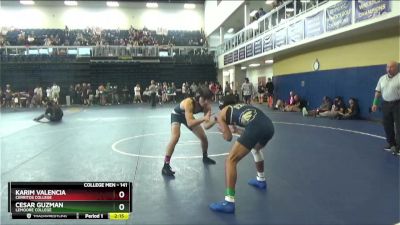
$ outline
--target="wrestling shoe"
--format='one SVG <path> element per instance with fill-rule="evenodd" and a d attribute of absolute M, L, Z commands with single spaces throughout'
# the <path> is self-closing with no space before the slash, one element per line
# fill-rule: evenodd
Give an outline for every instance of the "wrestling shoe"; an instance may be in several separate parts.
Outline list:
<path fill-rule="evenodd" d="M 223 200 L 224 201 L 213 203 L 212 202 L 209 206 L 210 209 L 216 212 L 228 213 L 232 213 L 231 214 L 235 212 L 235 203 L 231 202 L 230 202 Z"/>
<path fill-rule="evenodd" d="M 206 164 L 216 164 L 216 162 L 212 159 L 208 157 L 203 157 L 203 163 Z"/>
<path fill-rule="evenodd" d="M 266 189 L 267 187 L 266 181 L 259 181 L 255 178 L 250 180 L 249 179 L 248 184 L 255 187 L 259 189 Z"/>
<path fill-rule="evenodd" d="M 170 165 L 165 163 L 162 169 L 162 175 L 169 176 L 174 176 L 175 172 L 173 171 L 172 170 L 170 166 Z"/>

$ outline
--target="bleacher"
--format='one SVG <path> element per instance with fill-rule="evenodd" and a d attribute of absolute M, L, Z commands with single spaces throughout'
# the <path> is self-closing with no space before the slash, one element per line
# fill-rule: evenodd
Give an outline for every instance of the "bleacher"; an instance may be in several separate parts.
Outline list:
<path fill-rule="evenodd" d="M 9 31 L 4 35 L 5 39 L 4 41 L 5 45 L 14 46 L 42 46 L 46 45 L 63 46 L 82 46 L 105 45 L 128 46 L 126 45 L 137 46 L 170 45 L 179 46 L 203 46 L 206 44 L 204 33 L 200 31 L 184 31 L 172 30 L 167 32 L 167 35 L 157 33 L 156 31 L 147 29 L 139 30 L 132 28 L 128 30 L 92 29 L 78 29 L 74 30 L 62 29 L 17 29 Z"/>

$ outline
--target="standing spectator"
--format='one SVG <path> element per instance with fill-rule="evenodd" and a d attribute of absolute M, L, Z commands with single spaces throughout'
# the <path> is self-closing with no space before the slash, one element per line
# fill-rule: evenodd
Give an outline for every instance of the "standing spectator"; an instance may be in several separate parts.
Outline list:
<path fill-rule="evenodd" d="M 82 86 L 81 94 L 82 100 L 83 105 L 87 105 L 88 103 L 88 98 L 87 87 L 86 83 L 83 83 Z"/>
<path fill-rule="evenodd" d="M 148 102 L 150 98 L 151 94 L 149 90 L 149 88 L 146 88 L 143 93 L 143 100 L 144 102 Z"/>
<path fill-rule="evenodd" d="M 6 89 L 4 93 L 5 97 L 5 107 L 7 107 L 11 108 L 12 105 L 13 95 L 10 84 L 6 84 Z"/>
<path fill-rule="evenodd" d="M 70 85 L 69 90 L 70 101 L 71 105 L 74 104 L 75 100 L 75 92 L 74 85 Z"/>
<path fill-rule="evenodd" d="M 400 141 L 400 77 L 399 72 L 398 63 L 394 61 L 390 61 L 387 65 L 386 70 L 387 74 L 381 76 L 376 87 L 375 92 L 375 96 L 372 108 L 372 112 L 376 112 L 378 108 L 379 103 L 379 99 L 382 97 L 383 126 L 386 134 L 386 138 L 388 145 L 383 149 L 390 151 L 394 154 L 400 155 L 400 149 L 399 151 Z"/>
<path fill-rule="evenodd" d="M 80 83 L 76 84 L 75 89 L 75 97 L 74 101 L 76 104 L 80 104 L 82 103 L 81 99 L 82 99 L 81 93 L 82 95 L 82 89 L 80 84 L 78 84 Z"/>
<path fill-rule="evenodd" d="M 102 83 L 98 88 L 98 92 L 96 92 L 96 99 L 98 96 L 99 102 L 99 104 L 103 106 L 107 104 L 106 95 L 106 89 L 104 85 Z"/>
<path fill-rule="evenodd" d="M 137 84 L 134 89 L 134 94 L 135 92 L 134 99 L 134 103 L 140 103 L 142 102 L 141 93 L 141 89 L 139 84 Z"/>
<path fill-rule="evenodd" d="M 127 86 L 125 85 L 123 89 L 122 90 L 122 103 L 125 104 L 129 103 L 129 90 Z"/>
<path fill-rule="evenodd" d="M 4 98 L 3 93 L 1 86 L 0 87 L 0 107 L 3 107 L 4 102 L 3 104 L 3 96 Z"/>
<path fill-rule="evenodd" d="M 259 104 L 262 104 L 263 103 L 265 90 L 264 86 L 262 82 L 259 82 L 258 89 L 258 96 Z"/>
<path fill-rule="evenodd" d="M 214 101 L 217 101 L 217 96 L 218 88 L 216 83 L 212 81 L 211 80 L 209 87 L 210 90 L 213 94 Z"/>
<path fill-rule="evenodd" d="M 88 99 L 87 103 L 88 105 L 92 105 L 93 103 L 93 91 L 91 87 L 91 85 L 89 82 L 87 85 L 87 93 Z"/>
<path fill-rule="evenodd" d="M 42 89 L 38 84 L 34 90 L 33 105 L 36 106 L 41 106 L 43 95 L 43 91 Z"/>
<path fill-rule="evenodd" d="M 188 97 L 187 92 L 188 92 L 187 87 L 188 89 L 186 82 L 183 82 L 182 87 L 182 98 L 184 99 Z"/>
<path fill-rule="evenodd" d="M 52 100 L 57 104 L 59 104 L 59 103 L 60 87 L 55 83 L 53 83 L 53 85 L 51 89 Z"/>
<path fill-rule="evenodd" d="M 195 82 L 193 82 L 190 87 L 191 97 L 194 97 L 194 95 L 197 91 L 198 87 Z"/>
<path fill-rule="evenodd" d="M 262 9 L 264 8 L 259 8 L 258 13 L 257 11 L 259 18 L 260 18 L 266 14 L 266 12 Z"/>
<path fill-rule="evenodd" d="M 51 100 L 52 94 L 52 90 L 50 86 L 48 88 L 47 86 L 46 93 L 46 102 Z"/>
<path fill-rule="evenodd" d="M 150 94 L 150 98 L 151 106 L 154 107 L 156 106 L 156 98 L 157 86 L 155 85 L 155 81 L 153 80 L 151 80 L 151 85 L 149 87 Z"/>
<path fill-rule="evenodd" d="M 250 83 L 248 78 L 245 78 L 245 83 L 243 83 L 241 89 L 245 105 L 246 104 L 250 104 L 251 102 L 251 98 L 254 91 L 254 89 L 252 83 Z"/>
<path fill-rule="evenodd" d="M 224 95 L 231 94 L 232 92 L 232 91 L 229 81 L 227 81 L 226 80 L 225 85 Z"/>
<path fill-rule="evenodd" d="M 268 103 L 268 105 L 271 109 L 273 107 L 274 99 L 274 85 L 271 78 L 268 78 L 268 82 L 266 84 L 266 88 L 268 100 L 267 99 Z"/>

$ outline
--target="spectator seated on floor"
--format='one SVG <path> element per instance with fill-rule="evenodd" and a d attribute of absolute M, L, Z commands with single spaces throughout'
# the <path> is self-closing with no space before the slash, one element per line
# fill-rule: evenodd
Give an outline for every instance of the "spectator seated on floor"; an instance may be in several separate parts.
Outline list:
<path fill-rule="evenodd" d="M 345 111 L 345 107 L 344 103 L 342 99 L 342 97 L 336 97 L 334 100 L 334 105 L 333 103 L 332 107 L 330 111 L 322 112 L 321 114 L 320 112 L 318 116 L 323 117 L 333 118 L 337 118 L 339 115 L 339 113 L 344 113 Z"/>
<path fill-rule="evenodd" d="M 301 110 L 301 108 L 305 107 L 307 105 L 306 101 L 299 99 L 301 98 L 297 95 L 294 95 L 292 104 L 286 105 L 283 111 L 286 112 L 300 112 Z"/>
<path fill-rule="evenodd" d="M 322 103 L 317 109 L 313 110 L 307 111 L 306 107 L 304 107 L 302 108 L 303 116 L 314 116 L 314 117 L 318 115 L 319 113 L 328 111 L 330 110 L 332 106 L 332 102 L 330 98 L 328 96 L 324 96 L 323 99 Z"/>
<path fill-rule="evenodd" d="M 283 100 L 280 100 L 282 99 L 277 100 L 277 102 L 275 106 L 275 110 L 276 109 L 283 111 L 284 111 L 284 110 L 286 106 L 295 104 L 294 99 L 294 95 L 295 95 L 293 91 L 290 91 L 289 96 L 289 98 L 286 104 Z"/>
<path fill-rule="evenodd" d="M 346 111 L 347 112 L 343 113 L 339 112 L 338 120 L 339 119 L 358 119 L 360 111 L 358 101 L 354 98 L 350 98 L 349 101 L 349 106 Z"/>

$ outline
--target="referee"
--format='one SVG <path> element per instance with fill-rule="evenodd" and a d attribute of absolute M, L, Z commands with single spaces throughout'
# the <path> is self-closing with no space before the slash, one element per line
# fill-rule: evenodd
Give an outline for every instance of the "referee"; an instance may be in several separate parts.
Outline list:
<path fill-rule="evenodd" d="M 375 96 L 372 108 L 372 112 L 376 112 L 379 104 L 380 97 L 382 97 L 383 126 L 386 134 L 386 138 L 388 145 L 383 149 L 390 151 L 394 154 L 400 155 L 400 149 L 399 151 L 400 141 L 400 78 L 398 66 L 398 63 L 394 61 L 390 61 L 387 65 L 386 70 L 388 74 L 381 76 L 376 87 L 375 92 Z"/>

